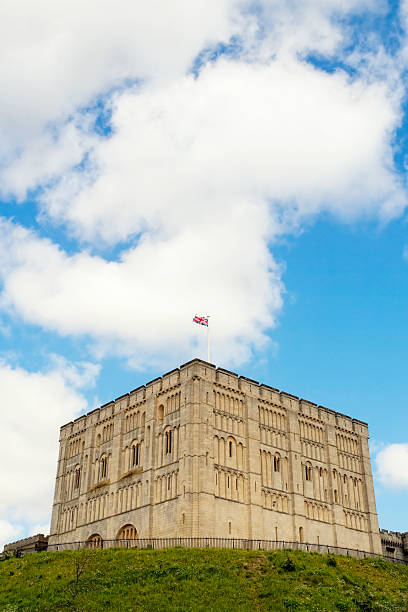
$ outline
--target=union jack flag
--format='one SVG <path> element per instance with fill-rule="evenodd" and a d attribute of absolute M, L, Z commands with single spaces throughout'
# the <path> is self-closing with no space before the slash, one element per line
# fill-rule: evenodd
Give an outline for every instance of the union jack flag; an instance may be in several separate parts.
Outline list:
<path fill-rule="evenodd" d="M 200 317 L 196 315 L 193 319 L 193 323 L 194 322 L 200 325 L 208 326 L 208 318 L 204 317 Z"/>

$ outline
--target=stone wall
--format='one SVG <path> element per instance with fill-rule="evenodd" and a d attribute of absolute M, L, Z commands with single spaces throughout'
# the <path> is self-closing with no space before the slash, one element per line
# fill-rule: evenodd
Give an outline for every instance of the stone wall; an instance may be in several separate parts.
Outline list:
<path fill-rule="evenodd" d="M 48 536 L 44 536 L 44 534 L 36 534 L 36 535 L 23 539 L 4 545 L 3 552 L 8 553 L 17 553 L 26 554 L 32 552 L 39 552 L 47 549 L 48 543 Z"/>
<path fill-rule="evenodd" d="M 50 543 L 119 538 L 131 528 L 136 537 L 228 537 L 309 542 L 354 548 L 381 554 L 381 549 L 369 456 L 367 424 L 308 401 L 196 359 L 62 427 L 50 539 Z"/>
<path fill-rule="evenodd" d="M 383 556 L 390 557 L 408 562 L 408 532 L 400 533 L 402 532 L 395 532 L 381 529 L 380 532 Z"/>

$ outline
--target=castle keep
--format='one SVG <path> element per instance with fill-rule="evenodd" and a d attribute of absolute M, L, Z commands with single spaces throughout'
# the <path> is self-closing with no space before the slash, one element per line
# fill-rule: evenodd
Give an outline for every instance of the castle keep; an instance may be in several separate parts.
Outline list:
<path fill-rule="evenodd" d="M 347 547 L 382 554 L 376 511 L 368 445 L 368 429 L 365 423 L 199 360 L 195 359 L 62 427 L 50 537 L 49 544 L 88 540 L 96 545 L 102 540 L 172 537 L 220 537 L 296 541 Z"/>

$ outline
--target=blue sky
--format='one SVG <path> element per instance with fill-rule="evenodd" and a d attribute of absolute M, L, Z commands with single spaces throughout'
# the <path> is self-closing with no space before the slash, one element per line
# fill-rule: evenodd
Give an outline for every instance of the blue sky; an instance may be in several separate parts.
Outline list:
<path fill-rule="evenodd" d="M 211 313 L 213 363 L 369 422 L 380 527 L 408 530 L 403 510 L 408 500 L 408 450 L 405 390 L 407 354 L 408 243 L 406 210 L 407 110 L 406 96 L 408 3 L 367 0 L 245 1 L 159 2 L 160 10 L 124 1 L 121 11 L 91 2 L 81 10 L 64 1 L 57 5 L 45 0 L 38 10 L 26 2 L 23 18 L 14 3 L 6 1 L 0 9 L 0 53 L 9 60 L 0 69 L 3 95 L 0 107 L 0 384 L 3 390 L 2 430 L 7 441 L 0 451 L 0 462 L 14 466 L 0 475 L 0 543 L 48 527 L 59 425 L 195 357 L 206 358 L 206 334 L 191 322 L 192 315 Z M 21 491 L 28 460 L 37 476 Z"/>

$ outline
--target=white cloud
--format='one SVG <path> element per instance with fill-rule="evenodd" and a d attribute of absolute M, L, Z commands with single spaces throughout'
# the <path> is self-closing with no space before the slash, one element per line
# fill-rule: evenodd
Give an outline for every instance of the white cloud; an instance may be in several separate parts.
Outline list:
<path fill-rule="evenodd" d="M 86 371 L 82 382 L 92 383 L 96 374 L 96 367 L 91 364 L 78 364 L 76 378 L 73 374 L 76 367 L 64 361 L 60 369 L 54 365 L 52 369 L 45 372 L 30 372 L 18 367 L 13 367 L 5 362 L 0 362 L 0 387 L 2 391 L 2 443 L 0 447 L 0 463 L 2 467 L 0 474 L 0 548 L 8 541 L 30 535 L 41 525 L 46 524 L 51 511 L 57 458 L 59 427 L 77 416 L 87 408 L 87 402 L 80 392 L 72 388 L 72 380 L 78 383 Z"/>
<path fill-rule="evenodd" d="M 5 0 L 0 7 L 0 82 L 5 95 L 0 98 L 0 162 L 5 168 L 0 183 L 0 193 L 24 198 L 25 191 L 68 169 L 84 154 L 84 134 L 67 124 L 80 108 L 84 109 L 117 87 L 126 87 L 129 82 L 167 84 L 187 73 L 199 53 L 208 58 L 219 43 L 226 44 L 235 40 L 239 54 L 250 61 L 263 62 L 273 57 L 297 57 L 310 51 L 328 54 L 339 52 L 348 35 L 342 17 L 363 10 L 382 11 L 384 3 L 377 0 L 313 0 L 307 1 L 261 0 L 255 4 L 250 0 L 176 0 L 170 3 L 166 0 L 152 0 L 144 4 L 123 0 L 114 5 L 107 0 L 89 0 L 85 5 L 76 1 L 61 0 L 57 3 L 47 0 L 37 2 Z"/>
<path fill-rule="evenodd" d="M 350 57 L 350 50 L 346 51 L 345 47 L 349 41 L 350 30 L 345 24 L 344 18 L 363 11 L 374 12 L 378 14 L 384 13 L 388 7 L 386 1 L 378 0 L 310 0 L 306 2 L 302 0 L 262 0 L 258 3 L 259 11 L 255 27 L 247 29 L 245 38 L 248 49 L 259 59 L 266 59 L 277 55 L 289 57 L 303 56 L 310 52 L 317 53 L 321 55 L 332 56 L 336 53 L 338 57 Z"/>
<path fill-rule="evenodd" d="M 327 210 L 346 219 L 365 213 L 389 218 L 401 213 L 407 199 L 393 173 L 390 138 L 400 118 L 399 91 L 389 91 L 385 84 L 368 83 L 363 79 L 352 82 L 342 73 L 329 75 L 306 64 L 276 60 L 266 65 L 257 65 L 225 60 L 220 60 L 202 71 L 198 79 L 186 76 L 167 86 L 125 93 L 117 97 L 113 115 L 114 136 L 93 148 L 91 173 L 81 170 L 64 177 L 59 185 L 48 190 L 43 199 L 49 215 L 55 220 L 67 222 L 79 237 L 88 240 L 102 239 L 113 243 L 127 238 L 130 234 L 150 230 L 174 233 L 181 227 L 219 223 L 218 210 L 228 211 L 232 219 L 243 198 L 249 206 L 267 202 L 274 211 L 283 209 L 285 222 Z M 265 236 L 270 239 L 277 230 L 276 214 L 271 217 Z"/>
<path fill-rule="evenodd" d="M 91 139 L 89 164 L 64 175 L 45 190 L 42 199 L 43 210 L 54 223 L 66 223 L 77 237 L 98 246 L 138 236 L 138 241 L 113 262 L 84 251 L 70 257 L 56 246 L 9 224 L 1 225 L 2 245 L 0 251 L 3 307 L 17 312 L 24 320 L 64 334 L 89 334 L 101 349 L 127 355 L 134 365 L 171 353 L 174 360 L 188 358 L 197 351 L 205 357 L 204 338 L 200 341 L 189 320 L 196 311 L 212 315 L 216 359 L 239 364 L 266 341 L 265 331 L 274 326 L 282 304 L 281 270 L 267 249 L 278 233 L 290 231 L 323 210 L 347 220 L 366 214 L 387 219 L 400 214 L 407 200 L 392 168 L 391 136 L 400 118 L 400 92 L 384 83 L 367 81 L 364 77 L 351 80 L 343 73 L 328 74 L 286 56 L 263 63 L 222 59 L 201 69 L 198 79 L 190 74 L 116 94 L 112 102 L 112 136 L 106 140 Z M 16 171 L 12 179 L 16 185 L 20 174 Z M 30 173 L 25 166 L 23 176 L 36 176 Z"/>
<path fill-rule="evenodd" d="M 377 475 L 384 486 L 399 489 L 408 489 L 408 443 L 394 443 L 386 446 L 378 452 L 375 458 L 375 462 L 377 467 Z"/>
<path fill-rule="evenodd" d="M 0 175 L 0 193 L 11 194 L 19 200 L 24 200 L 29 189 L 33 189 L 40 185 L 46 185 L 52 182 L 69 168 L 75 167 L 81 163 L 85 154 L 92 150 L 93 145 L 98 141 L 97 135 L 91 132 L 87 117 L 77 117 L 76 119 L 62 125 L 58 130 L 49 128 L 43 132 L 35 139 L 28 142 L 21 154 L 15 158 L 11 164 L 5 166 Z"/>
<path fill-rule="evenodd" d="M 4 519 L 0 519 L 0 552 L 2 551 L 3 545 L 7 543 L 24 537 L 24 529 L 22 525 L 16 525 Z"/>
<path fill-rule="evenodd" d="M 261 345 L 265 341 L 264 330 L 275 323 L 275 317 L 281 306 L 280 269 L 273 260 L 264 241 L 259 239 L 267 220 L 261 206 L 257 214 L 242 205 L 242 210 L 237 210 L 233 219 L 225 219 L 220 211 L 220 226 L 212 224 L 205 228 L 184 228 L 169 240 L 154 236 L 144 237 L 138 246 L 124 253 L 119 262 L 112 262 L 84 253 L 69 257 L 55 245 L 7 222 L 0 224 L 0 252 L 1 274 L 4 285 L 2 300 L 3 307 L 16 311 L 27 321 L 38 324 L 63 334 L 89 334 L 101 343 L 131 357 L 134 365 L 171 351 L 174 359 L 190 358 L 198 349 L 202 357 L 205 340 L 202 329 L 193 326 L 191 320 L 196 311 L 210 314 L 217 358 L 236 363 L 248 358 L 248 347 Z"/>
<path fill-rule="evenodd" d="M 198 0 L 193 3 L 183 0 L 177 0 L 170 3 L 165 0 L 153 0 L 142 4 L 128 0 L 121 0 L 114 4 L 107 0 L 89 0 L 86 4 L 73 0 L 62 0 L 57 3 L 47 0 L 37 2 L 4 0 L 0 7 L 0 53 L 1 57 L 0 78 L 2 90 L 8 92 L 0 100 L 1 134 L 0 159 L 39 135 L 46 125 L 69 115 L 79 106 L 87 105 L 95 96 L 120 84 L 124 79 L 169 78 L 186 70 L 202 47 L 217 40 L 228 40 L 237 29 L 233 0 Z"/>

